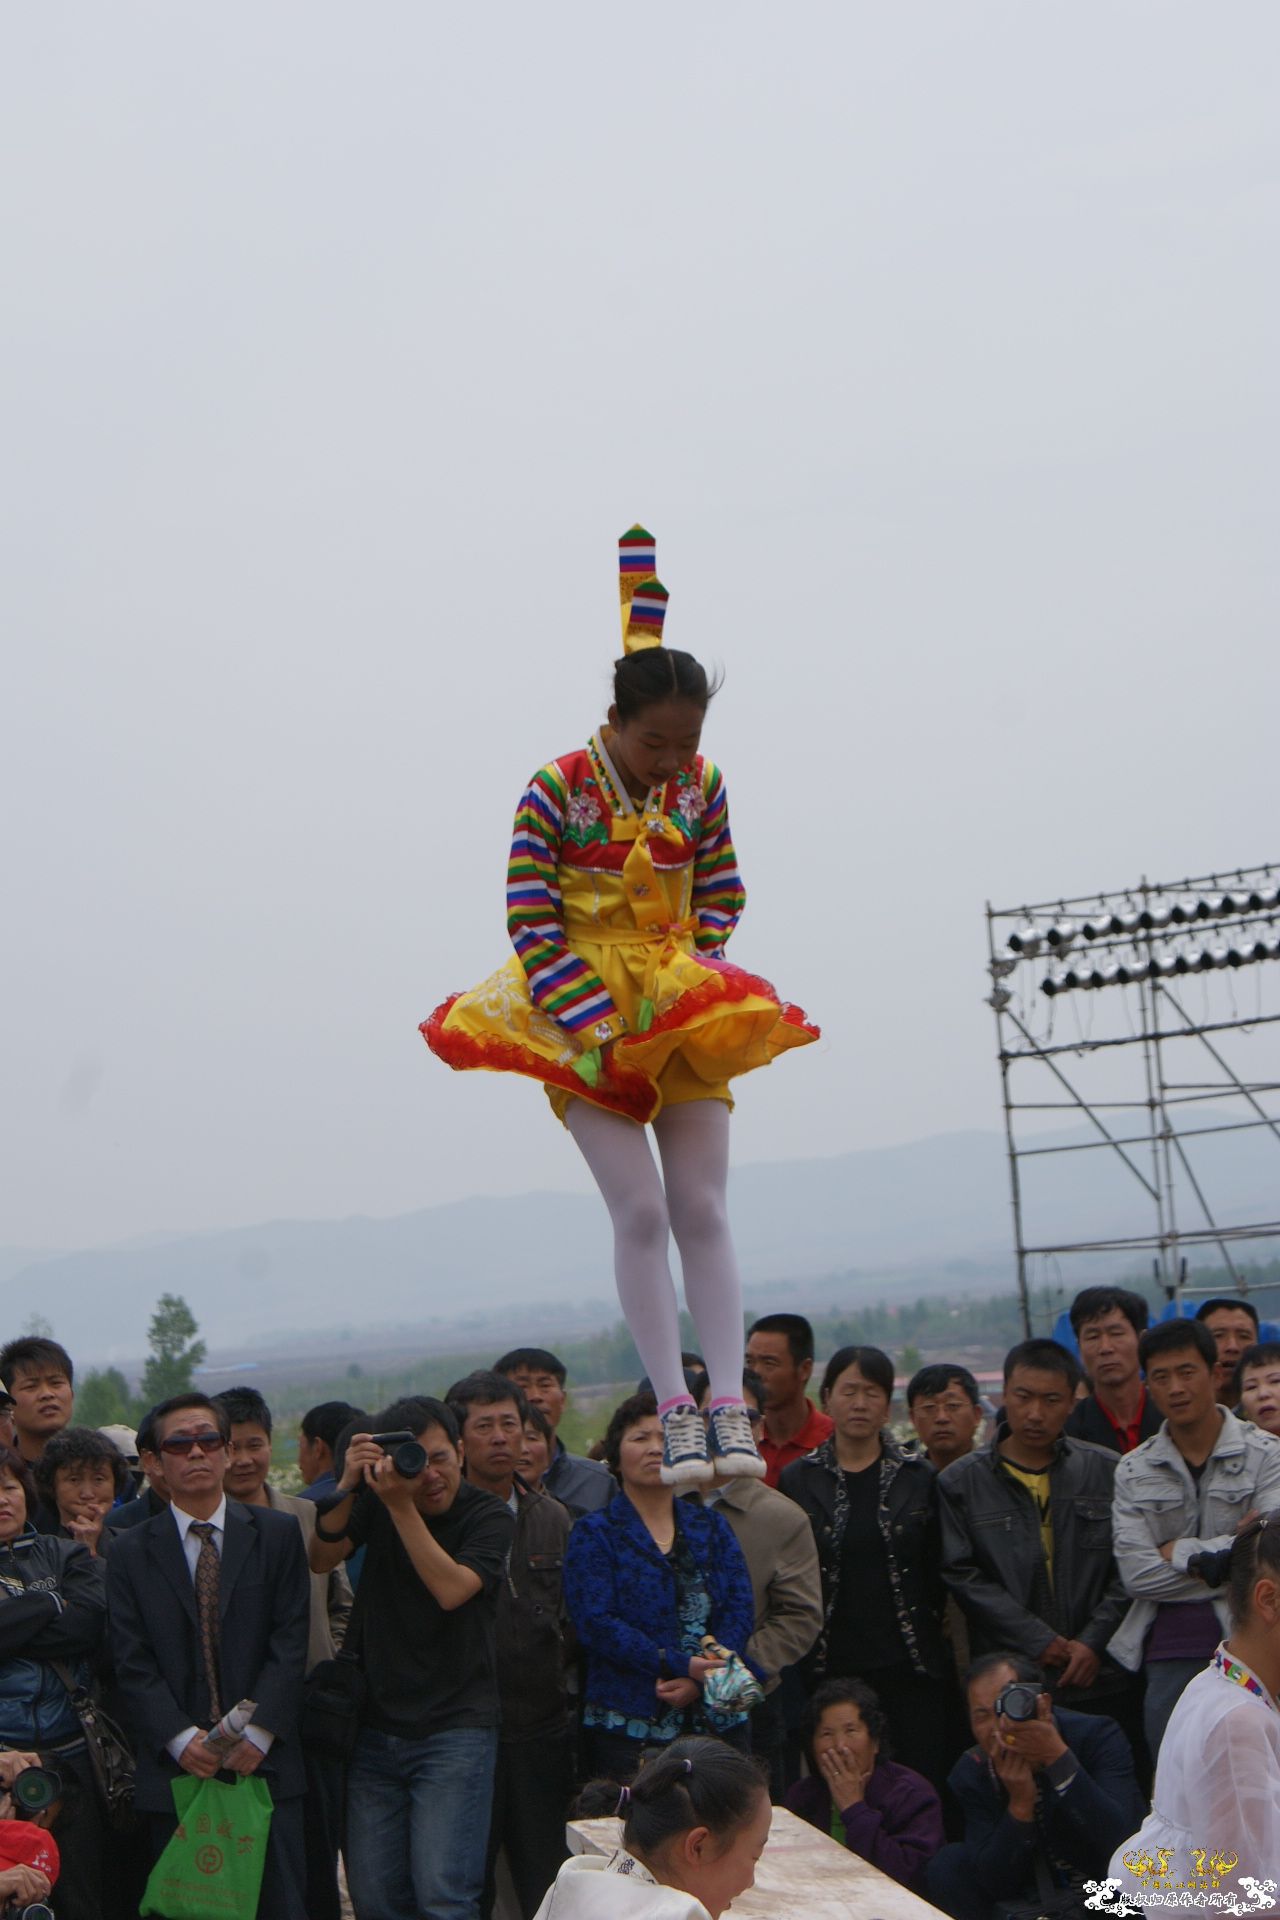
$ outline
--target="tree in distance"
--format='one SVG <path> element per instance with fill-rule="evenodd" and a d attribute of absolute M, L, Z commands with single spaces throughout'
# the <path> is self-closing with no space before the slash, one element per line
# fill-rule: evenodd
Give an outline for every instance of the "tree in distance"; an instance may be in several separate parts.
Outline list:
<path fill-rule="evenodd" d="M 181 1296 L 165 1293 L 160 1298 L 149 1325 L 148 1338 L 151 1353 L 141 1379 L 140 1404 L 145 1409 L 192 1388 L 194 1371 L 204 1360 L 207 1350 L 206 1343 L 198 1337 L 198 1325 L 187 1303 Z"/>
<path fill-rule="evenodd" d="M 112 1367 L 91 1370 L 76 1382 L 75 1417 L 77 1424 L 92 1427 L 100 1427 L 119 1424 L 133 1426 L 137 1417 L 137 1410 L 126 1378 L 118 1368 Z"/>

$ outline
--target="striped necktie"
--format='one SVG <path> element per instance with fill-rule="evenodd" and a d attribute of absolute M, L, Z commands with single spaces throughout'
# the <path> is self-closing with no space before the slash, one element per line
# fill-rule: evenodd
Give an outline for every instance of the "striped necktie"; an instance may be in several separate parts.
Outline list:
<path fill-rule="evenodd" d="M 215 1723 L 221 1716 L 218 1670 L 220 1558 L 214 1540 L 213 1523 L 192 1521 L 190 1529 L 200 1540 L 200 1549 L 194 1576 L 194 1582 L 200 1638 L 210 1698 L 211 1716 Z"/>

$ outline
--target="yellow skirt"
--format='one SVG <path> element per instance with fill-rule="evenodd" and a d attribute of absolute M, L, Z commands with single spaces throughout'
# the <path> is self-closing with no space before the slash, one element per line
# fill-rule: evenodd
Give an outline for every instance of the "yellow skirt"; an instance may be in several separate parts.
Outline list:
<path fill-rule="evenodd" d="M 692 934 L 679 927 L 645 932 L 610 928 L 603 939 L 570 936 L 572 949 L 600 978 L 630 1029 L 604 1051 L 596 1085 L 588 1085 L 574 1065 L 594 1045 L 589 1033 L 576 1037 L 534 1004 L 521 962 L 515 956 L 477 987 L 443 1002 L 420 1027 L 429 1047 L 452 1068 L 516 1072 L 542 1081 L 561 1120 L 570 1098 L 579 1098 L 646 1124 L 666 1105 L 707 1098 L 731 1102 L 730 1080 L 769 1063 L 781 1053 L 819 1038 L 819 1031 L 799 1009 L 781 1000 L 769 982 L 718 958 L 698 954 Z M 646 1001 L 653 1017 L 645 1031 L 636 1028 Z"/>

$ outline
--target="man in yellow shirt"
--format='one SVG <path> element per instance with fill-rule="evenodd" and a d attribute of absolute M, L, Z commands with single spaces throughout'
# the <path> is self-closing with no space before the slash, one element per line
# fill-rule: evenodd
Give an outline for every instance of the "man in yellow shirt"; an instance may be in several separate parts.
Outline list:
<path fill-rule="evenodd" d="M 1135 1734 L 1140 1726 L 1131 1678 L 1104 1652 L 1128 1605 L 1111 1547 L 1110 1505 L 1118 1455 L 1064 1435 L 1080 1372 L 1074 1356 L 1051 1339 L 1023 1342 L 1006 1356 L 1004 1374 L 1004 1412 L 992 1444 L 945 1467 L 940 1478 L 944 1576 L 967 1619 L 974 1654 L 1011 1649 L 1039 1662 L 1050 1673 L 1056 1705 L 1109 1714 Z"/>

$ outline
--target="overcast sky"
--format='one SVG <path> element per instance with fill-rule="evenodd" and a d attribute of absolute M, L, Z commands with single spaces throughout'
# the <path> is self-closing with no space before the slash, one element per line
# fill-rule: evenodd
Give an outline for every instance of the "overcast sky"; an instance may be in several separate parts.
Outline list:
<path fill-rule="evenodd" d="M 506 957 L 502 887 L 512 807 L 533 768 L 580 743 L 602 713 L 616 636 L 615 539 L 637 517 L 656 532 L 670 638 L 726 672 L 704 741 L 725 772 L 750 904 L 731 951 L 822 1021 L 824 1042 L 741 1084 L 737 1159 L 805 1157 L 999 1122 L 982 907 L 1280 856 L 1276 803 L 1278 11 L 1272 3 L 875 4 L 433 5 L 116 5 L 7 8 L 0 37 L 2 823 L 4 832 L 2 1241 L 46 1248 L 285 1216 L 387 1215 L 462 1194 L 585 1185 L 570 1142 L 527 1083 L 445 1071 L 415 1031 L 432 1006 Z"/>

